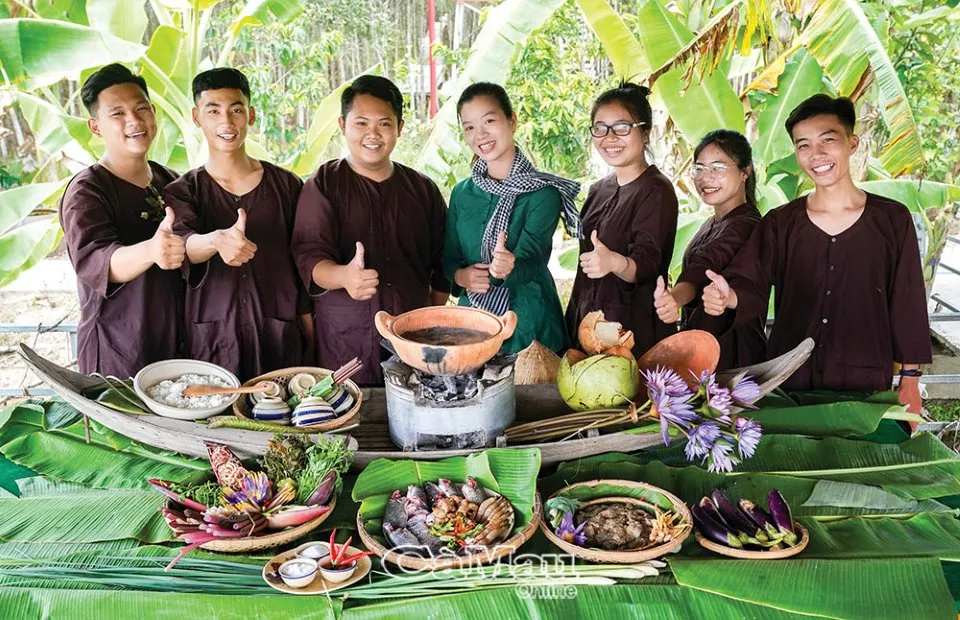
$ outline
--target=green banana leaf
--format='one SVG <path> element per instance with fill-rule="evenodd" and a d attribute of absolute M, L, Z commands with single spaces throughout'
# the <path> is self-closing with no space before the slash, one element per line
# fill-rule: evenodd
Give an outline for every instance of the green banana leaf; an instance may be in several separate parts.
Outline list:
<path fill-rule="evenodd" d="M 576 0 L 588 24 L 600 42 L 617 75 L 627 80 L 637 82 L 651 72 L 642 44 L 634 35 L 626 25 L 618 12 L 611 7 L 607 0 Z"/>
<path fill-rule="evenodd" d="M 776 96 L 758 93 L 757 98 L 761 100 L 763 107 L 757 117 L 758 138 L 753 149 L 755 163 L 762 172 L 765 164 L 785 157 L 793 153 L 793 144 L 784 127 L 784 123 L 792 110 L 805 99 L 820 91 L 823 73 L 814 57 L 801 48 L 787 63 L 778 80 Z"/>
<path fill-rule="evenodd" d="M 159 512 L 164 497 L 155 491 L 124 489 L 104 489 L 53 495 L 40 495 L 15 499 L 0 499 L 0 540 L 24 542 L 58 542 L 83 543 L 132 538 L 140 541 L 153 543 L 172 540 L 173 535 Z"/>
<path fill-rule="evenodd" d="M 688 142 L 695 143 L 706 133 L 715 129 L 725 128 L 745 132 L 745 115 L 743 105 L 725 76 L 726 61 L 721 63 L 719 68 L 698 82 L 695 77 L 688 86 L 683 77 L 683 68 L 672 69 L 658 78 L 653 87 L 653 92 L 661 98 L 675 124 Z M 638 12 L 638 25 L 640 38 L 650 66 L 659 67 L 668 61 L 681 49 L 692 40 L 694 35 L 669 11 L 657 0 L 649 0 Z"/>
<path fill-rule="evenodd" d="M 399 489 L 405 491 L 409 484 L 422 484 L 442 477 L 457 482 L 464 482 L 468 476 L 474 477 L 480 485 L 499 493 L 511 501 L 516 513 L 515 531 L 520 530 L 531 522 L 535 500 L 537 480 L 540 466 L 540 453 L 538 449 L 492 449 L 473 454 L 467 457 L 454 457 L 437 461 L 393 461 L 386 459 L 377 459 L 365 468 L 358 477 L 352 492 L 353 500 L 360 503 L 360 513 L 365 520 L 378 519 L 382 516 L 391 493 Z"/>
<path fill-rule="evenodd" d="M 924 180 L 898 179 L 869 181 L 858 184 L 861 189 L 899 201 L 908 207 L 912 212 L 925 214 L 927 209 L 946 206 L 954 202 L 960 201 L 960 186 L 957 185 Z"/>
<path fill-rule="evenodd" d="M 461 140 L 456 111 L 457 100 L 467 86 L 477 81 L 505 82 L 514 63 L 519 57 L 525 43 L 532 31 L 542 26 L 564 0 L 507 0 L 488 10 L 485 21 L 471 48 L 467 63 L 459 73 L 455 86 L 433 120 L 433 127 L 420 153 L 415 168 L 431 176 L 441 187 L 455 185 L 453 166 L 458 160 L 466 161 L 468 150 Z"/>
<path fill-rule="evenodd" d="M 186 613 L 196 617 L 216 618 L 220 620 L 279 619 L 295 617 L 302 620 L 317 619 L 338 619 L 343 605 L 339 600 L 319 596 L 292 596 L 283 594 L 245 597 L 242 601 L 235 596 L 203 594 L 173 594 L 163 592 L 71 590 L 11 587 L 0 590 L 0 608 L 12 618 L 129 618 L 134 610 L 137 617 L 169 617 Z"/>
<path fill-rule="evenodd" d="M 943 513 L 937 514 L 925 513 L 903 519 L 893 518 L 857 517 L 825 522 L 808 519 L 800 519 L 809 532 L 811 541 L 798 558 L 829 558 L 840 559 L 890 557 L 934 557 L 943 560 L 960 561 L 960 521 L 953 514 Z"/>
<path fill-rule="evenodd" d="M 9 496 L 16 497 L 19 492 L 19 488 L 17 484 L 18 479 L 30 476 L 34 476 L 36 472 L 15 463 L 0 454 L 0 497 L 7 496 L 3 494 L 9 494 Z"/>
<path fill-rule="evenodd" d="M 902 515 L 934 509 L 944 511 L 945 507 L 936 503 L 906 504 L 903 499 L 891 494 L 874 497 L 873 507 L 835 505 L 843 502 L 834 501 L 832 505 L 807 505 L 807 501 L 812 495 L 819 481 L 814 479 L 763 473 L 746 473 L 737 475 L 712 473 L 695 466 L 671 467 L 656 461 L 640 465 L 624 455 L 604 454 L 559 466 L 556 474 L 539 480 L 539 488 L 543 497 L 547 497 L 563 486 L 577 482 L 601 479 L 624 479 L 644 482 L 669 491 L 689 505 L 693 505 L 716 489 L 723 489 L 732 500 L 747 498 L 765 505 L 769 489 L 778 489 L 790 505 L 794 516 L 825 518 L 865 515 Z M 850 488 L 851 492 L 868 493 L 857 486 Z M 881 503 L 884 497 L 889 503 Z"/>
<path fill-rule="evenodd" d="M 90 443 L 86 443 L 83 421 L 79 421 L 65 428 L 48 428 L 44 406 L 26 403 L 9 407 L 0 412 L 0 452 L 11 461 L 52 478 L 103 488 L 148 488 L 147 479 L 156 478 L 191 484 L 203 481 L 209 477 L 210 471 L 208 462 L 182 456 L 145 446 L 92 422 L 90 426 Z"/>
<path fill-rule="evenodd" d="M 778 434 L 790 434 L 816 436 L 833 436 L 846 437 L 856 435 L 864 435 L 875 431 L 883 418 L 903 412 L 903 407 L 897 404 L 856 402 L 839 402 L 839 403 L 773 408 L 765 407 L 743 413 L 760 423 L 765 433 Z"/>
<path fill-rule="evenodd" d="M 831 506 L 842 508 L 874 509 L 896 514 L 913 514 L 929 512 L 954 511 L 949 506 L 932 499 L 919 500 L 905 499 L 876 486 L 829 480 L 818 480 L 812 492 L 803 505 L 820 507 Z"/>
<path fill-rule="evenodd" d="M 776 562 L 732 560 L 724 559 L 709 560 L 675 557 L 670 559 L 670 564 L 678 583 L 688 587 L 725 596 L 737 600 L 816 617 L 841 618 L 926 618 L 956 618 L 957 611 L 938 560 L 932 558 L 876 560 L 842 560 L 794 559 Z"/>
<path fill-rule="evenodd" d="M 552 588 L 514 587 L 409 600 L 395 600 L 345 609 L 342 620 L 392 620 L 399 618 L 508 618 L 512 620 L 550 618 L 574 618 L 586 620 L 608 620 L 612 618 L 640 618 L 662 620 L 676 620 L 692 618 L 708 618 L 712 620 L 742 620 L 746 618 L 757 620 L 799 619 L 801 616 L 675 585 L 627 585 L 599 586 L 582 585 Z"/>
<path fill-rule="evenodd" d="M 7 232 L 0 237 L 0 288 L 15 280 L 20 274 L 39 262 L 51 252 L 59 243 L 62 236 L 62 232 L 56 217 L 50 217 L 33 222 Z"/>
<path fill-rule="evenodd" d="M 884 167 L 895 177 L 922 168 L 925 162 L 919 133 L 910 104 L 896 70 L 883 44 L 863 10 L 861 3 L 854 0 L 816 0 L 811 17 L 800 34 L 800 39 L 815 58 L 841 95 L 848 96 L 855 92 L 868 72 L 872 72 L 879 94 L 877 105 L 890 132 L 880 157 Z M 805 3 L 800 10 L 806 11 L 810 8 Z"/>
<path fill-rule="evenodd" d="M 121 39 L 136 43 L 141 43 L 147 27 L 148 21 L 143 0 L 85 0 L 89 26 L 101 32 L 106 32 L 116 36 Z"/>
<path fill-rule="evenodd" d="M 230 26 L 230 36 L 236 36 L 243 27 L 250 25 L 261 25 L 277 20 L 285 25 L 301 14 L 305 8 L 302 0 L 248 0 L 241 12 L 233 21 Z"/>
<path fill-rule="evenodd" d="M 0 233 L 4 233 L 10 230 L 32 211 L 60 194 L 65 186 L 65 180 L 46 183 L 38 183 L 25 185 L 0 192 Z"/>
<path fill-rule="evenodd" d="M 141 57 L 145 50 L 144 46 L 121 39 L 111 34 L 88 27 L 64 22 L 42 19 L 0 19 L 0 66 L 4 68 L 5 80 L 14 85 L 29 89 L 36 86 L 50 84 L 88 68 L 105 65 L 114 62 L 131 62 Z"/>

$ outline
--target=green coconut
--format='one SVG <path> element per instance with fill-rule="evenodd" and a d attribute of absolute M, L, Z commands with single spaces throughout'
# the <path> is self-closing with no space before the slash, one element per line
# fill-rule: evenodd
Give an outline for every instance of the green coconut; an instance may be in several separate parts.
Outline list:
<path fill-rule="evenodd" d="M 636 361 L 613 355 L 600 354 L 589 357 L 571 365 L 568 355 L 564 355 L 560 363 L 557 379 L 557 385 L 562 398 L 573 410 L 584 411 L 621 406 L 634 399 L 640 390 L 640 378 Z"/>

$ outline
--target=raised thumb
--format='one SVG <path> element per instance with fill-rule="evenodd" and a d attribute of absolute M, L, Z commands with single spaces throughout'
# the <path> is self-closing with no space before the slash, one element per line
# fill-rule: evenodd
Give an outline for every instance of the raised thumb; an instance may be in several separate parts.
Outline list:
<path fill-rule="evenodd" d="M 234 226 L 241 233 L 245 234 L 246 222 L 246 214 L 244 208 L 239 208 L 237 212 L 237 220 Z"/>
<path fill-rule="evenodd" d="M 165 207 L 165 217 L 161 222 L 158 229 L 164 232 L 169 233 L 173 233 L 173 227 L 175 216 L 173 209 L 170 207 Z"/>
<path fill-rule="evenodd" d="M 663 276 L 658 276 L 656 288 L 654 294 L 654 299 L 658 299 L 659 297 L 663 295 L 666 289 L 664 281 Z"/>
<path fill-rule="evenodd" d="M 607 247 L 599 240 L 596 229 L 591 232 L 591 241 L 595 250 L 599 247 Z"/>
<path fill-rule="evenodd" d="M 499 252 L 503 252 L 507 251 L 506 245 L 506 231 L 501 231 L 498 235 L 496 244 L 495 251 Z"/>
<path fill-rule="evenodd" d="M 360 242 L 356 242 L 356 253 L 352 262 L 360 268 L 362 269 L 365 268 L 364 261 L 364 256 L 365 252 L 363 244 Z"/>
<path fill-rule="evenodd" d="M 728 284 L 723 276 L 709 269 L 704 273 L 718 289 L 719 289 L 721 293 L 725 293 L 728 288 Z"/>

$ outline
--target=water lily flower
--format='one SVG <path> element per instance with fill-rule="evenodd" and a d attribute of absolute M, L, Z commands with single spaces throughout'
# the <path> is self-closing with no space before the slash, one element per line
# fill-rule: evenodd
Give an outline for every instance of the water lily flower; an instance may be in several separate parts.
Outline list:
<path fill-rule="evenodd" d="M 748 418 L 738 417 L 735 421 L 734 426 L 737 436 L 737 450 L 742 458 L 749 458 L 753 455 L 762 435 L 762 428 L 758 422 Z"/>
<path fill-rule="evenodd" d="M 223 493 L 226 504 L 240 509 L 252 508 L 257 512 L 271 499 L 271 483 L 265 472 L 249 472 L 241 479 L 241 489 L 235 490 L 224 486 Z"/>
<path fill-rule="evenodd" d="M 691 391 L 686 382 L 682 379 L 678 373 L 667 367 L 657 366 L 653 371 L 641 371 L 649 390 L 654 389 L 671 397 L 686 400 L 690 398 L 694 395 Z"/>
<path fill-rule="evenodd" d="M 758 385 L 751 376 L 745 375 L 738 380 L 735 380 L 729 387 L 731 396 L 734 403 L 738 406 L 746 408 L 753 408 L 753 404 L 760 398 L 760 390 Z"/>
<path fill-rule="evenodd" d="M 655 371 L 643 372 L 647 383 L 647 390 L 651 405 L 650 415 L 660 420 L 661 432 L 665 444 L 669 445 L 670 441 L 669 428 L 671 424 L 685 430 L 689 429 L 701 417 L 693 410 L 693 406 L 689 401 L 693 395 L 680 377 L 671 370 L 658 367 Z"/>
<path fill-rule="evenodd" d="M 695 427 L 689 432 L 688 441 L 684 449 L 686 455 L 688 460 L 694 461 L 708 454 L 721 433 L 719 425 L 715 422 L 711 421 L 705 421 Z"/>
<path fill-rule="evenodd" d="M 585 534 L 582 533 L 586 522 L 582 523 L 578 526 L 574 527 L 573 516 L 573 512 L 567 511 L 564 515 L 562 520 L 556 531 L 556 535 L 562 540 L 566 542 L 581 546 L 585 545 L 586 539 Z"/>
<path fill-rule="evenodd" d="M 722 472 L 732 472 L 734 466 L 740 460 L 732 453 L 735 445 L 722 436 L 714 443 L 705 459 L 708 464 L 708 470 L 715 473 Z"/>

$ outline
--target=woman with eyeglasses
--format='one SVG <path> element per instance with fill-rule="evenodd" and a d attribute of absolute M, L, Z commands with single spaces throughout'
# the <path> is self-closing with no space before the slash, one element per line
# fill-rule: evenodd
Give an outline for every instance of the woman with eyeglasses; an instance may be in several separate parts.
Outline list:
<path fill-rule="evenodd" d="M 661 339 L 676 331 L 676 326 L 659 321 L 652 304 L 658 278 L 666 278 L 672 256 L 678 216 L 678 201 L 670 180 L 648 161 L 645 152 L 650 139 L 652 112 L 648 99 L 649 89 L 629 83 L 622 83 L 598 96 L 592 109 L 590 130 L 593 146 L 608 165 L 613 168 L 613 173 L 592 185 L 581 213 L 586 238 L 580 241 L 580 263 L 566 315 L 567 330 L 575 343 L 579 324 L 590 311 L 602 310 L 606 319 L 618 322 L 634 334 L 634 355 L 639 356 Z"/>
<path fill-rule="evenodd" d="M 661 321 L 672 325 L 681 319 L 681 330 L 698 329 L 708 331 L 718 338 L 721 346 L 719 369 L 737 368 L 764 360 L 766 340 L 763 321 L 759 316 L 741 325 L 734 326 L 735 311 L 728 311 L 719 317 L 704 313 L 702 301 L 703 289 L 710 284 L 707 269 L 719 273 L 724 270 L 750 236 L 761 218 L 756 201 L 756 179 L 752 163 L 752 149 L 746 138 L 738 132 L 729 130 L 715 130 L 705 135 L 695 149 L 692 176 L 697 191 L 705 203 L 713 207 L 714 214 L 701 227 L 690 241 L 684 254 L 681 274 L 675 286 L 665 292 L 659 287 L 654 295 L 654 304 Z"/>
<path fill-rule="evenodd" d="M 562 218 L 569 234 L 577 238 L 582 236 L 579 216 L 573 201 L 581 188 L 578 183 L 536 170 L 514 141 L 517 119 L 508 95 L 499 84 L 481 82 L 467 86 L 458 101 L 457 112 L 465 140 L 475 155 L 471 176 L 456 185 L 450 195 L 443 260 L 444 273 L 453 284 L 452 294 L 459 297 L 459 305 L 477 307 L 499 316 L 512 309 L 517 315 L 517 326 L 512 337 L 503 344 L 506 353 L 519 352 L 536 340 L 554 351 L 562 351 L 567 345 L 561 303 L 548 265 L 558 221 Z"/>

